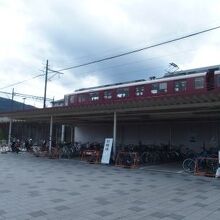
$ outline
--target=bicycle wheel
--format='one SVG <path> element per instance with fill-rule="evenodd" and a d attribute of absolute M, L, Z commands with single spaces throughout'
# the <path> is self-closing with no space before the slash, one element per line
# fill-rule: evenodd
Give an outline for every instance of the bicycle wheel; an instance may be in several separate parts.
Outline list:
<path fill-rule="evenodd" d="M 192 159 L 185 159 L 183 162 L 182 166 L 185 172 L 192 173 L 194 172 L 195 168 L 195 161 Z"/>
<path fill-rule="evenodd" d="M 147 152 L 143 152 L 140 159 L 141 161 L 140 160 L 141 164 L 146 164 L 148 161 L 148 153 Z"/>
<path fill-rule="evenodd" d="M 132 164 L 132 157 L 130 153 L 128 152 L 127 152 L 124 158 L 124 164 L 126 167 L 130 167 Z"/>

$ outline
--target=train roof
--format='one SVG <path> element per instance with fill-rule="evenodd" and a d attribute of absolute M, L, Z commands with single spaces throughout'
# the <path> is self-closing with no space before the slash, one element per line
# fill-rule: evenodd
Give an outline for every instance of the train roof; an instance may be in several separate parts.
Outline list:
<path fill-rule="evenodd" d="M 152 83 L 166 82 L 168 81 L 184 79 L 193 77 L 190 75 L 189 75 L 177 75 L 179 76 L 175 76 L 164 78 L 166 77 L 156 78 L 151 80 L 147 80 L 136 82 L 125 83 L 119 84 L 113 84 L 106 87 L 101 86 L 97 88 L 88 88 L 84 90 L 76 91 L 73 93 L 69 95 L 80 94 L 81 94 L 89 92 L 93 92 L 105 90 L 109 90 L 114 89 L 127 87 L 134 86 L 139 86 Z M 203 76 L 207 73 L 205 72 L 201 72 L 203 73 L 197 73 L 192 76 L 196 77 Z"/>
<path fill-rule="evenodd" d="M 108 84 L 94 87 L 83 88 L 75 90 L 75 92 L 76 92 L 92 89 L 104 88 L 107 87 L 114 86 L 126 84 L 133 83 L 147 81 L 144 79 L 140 79 L 138 80 L 123 82 L 121 82 L 112 84 Z"/>
<path fill-rule="evenodd" d="M 129 86 L 136 86 L 145 84 L 161 82 L 165 81 L 169 81 L 173 80 L 189 78 L 193 76 L 194 77 L 205 75 L 207 71 L 213 70 L 219 72 L 220 70 L 220 65 L 216 65 L 214 66 L 210 66 L 192 69 L 179 71 L 172 73 L 169 74 L 159 78 L 149 77 L 152 78 L 148 80 L 142 79 L 131 81 L 117 83 L 104 85 L 100 86 L 85 88 L 75 90 L 73 93 L 69 94 L 69 95 L 74 94 L 78 94 L 82 93 L 100 91 L 105 89 L 107 90 L 124 87 Z"/>
<path fill-rule="evenodd" d="M 216 65 L 212 66 L 209 66 L 197 68 L 185 70 L 178 71 L 174 72 L 170 72 L 166 75 L 163 77 L 169 77 L 181 75 L 186 75 L 193 74 L 197 73 L 206 72 L 210 70 L 214 70 L 215 71 L 220 70 L 220 65 Z"/>

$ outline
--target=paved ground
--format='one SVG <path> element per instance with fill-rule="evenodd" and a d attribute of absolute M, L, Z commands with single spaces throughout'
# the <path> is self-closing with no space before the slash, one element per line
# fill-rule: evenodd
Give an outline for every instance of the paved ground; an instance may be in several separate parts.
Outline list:
<path fill-rule="evenodd" d="M 0 219 L 8 219 L 23 220 L 32 219 L 37 220 L 41 219 L 54 220 L 60 219 L 65 220 L 92 220 L 109 219 L 154 220 L 162 219 L 164 220 L 199 219 L 220 220 L 220 179 L 201 177 L 188 176 L 181 174 L 175 174 L 142 170 L 133 170 L 97 165 L 86 164 L 79 161 L 69 160 L 53 160 L 42 158 L 37 158 L 26 153 L 16 155 L 8 152 L 8 154 L 0 154 Z"/>
<path fill-rule="evenodd" d="M 170 163 L 158 165 L 150 165 L 141 167 L 139 168 L 147 171 L 156 171 L 167 172 L 180 174 L 185 172 L 184 171 L 182 167 L 182 163 L 180 162 L 176 162 L 174 163 Z"/>

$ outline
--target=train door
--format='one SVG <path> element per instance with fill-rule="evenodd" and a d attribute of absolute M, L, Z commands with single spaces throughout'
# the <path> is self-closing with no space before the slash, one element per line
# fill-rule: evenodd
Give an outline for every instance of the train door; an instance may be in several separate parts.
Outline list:
<path fill-rule="evenodd" d="M 208 72 L 206 74 L 206 85 L 207 91 L 213 90 L 215 86 L 215 82 L 214 81 L 215 77 L 214 74 L 214 70 L 208 70 Z"/>

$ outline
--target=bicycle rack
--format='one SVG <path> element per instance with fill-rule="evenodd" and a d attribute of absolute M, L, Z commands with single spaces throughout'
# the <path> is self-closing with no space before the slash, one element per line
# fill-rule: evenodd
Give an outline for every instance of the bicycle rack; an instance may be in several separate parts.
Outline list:
<path fill-rule="evenodd" d="M 194 174 L 200 176 L 202 176 L 215 177 L 216 171 L 218 167 L 218 158 L 202 157 L 200 157 L 196 159 L 195 164 L 195 170 Z"/>
<path fill-rule="evenodd" d="M 115 163 L 115 166 L 126 168 L 135 168 L 139 167 L 139 154 L 136 152 L 127 152 L 122 151 L 118 152 Z M 128 160 L 130 161 L 127 161 Z"/>
<path fill-rule="evenodd" d="M 100 163 L 100 151 L 94 150 L 84 150 L 83 153 L 82 151 L 81 160 L 88 161 L 86 162 L 97 164 L 95 163 Z"/>

